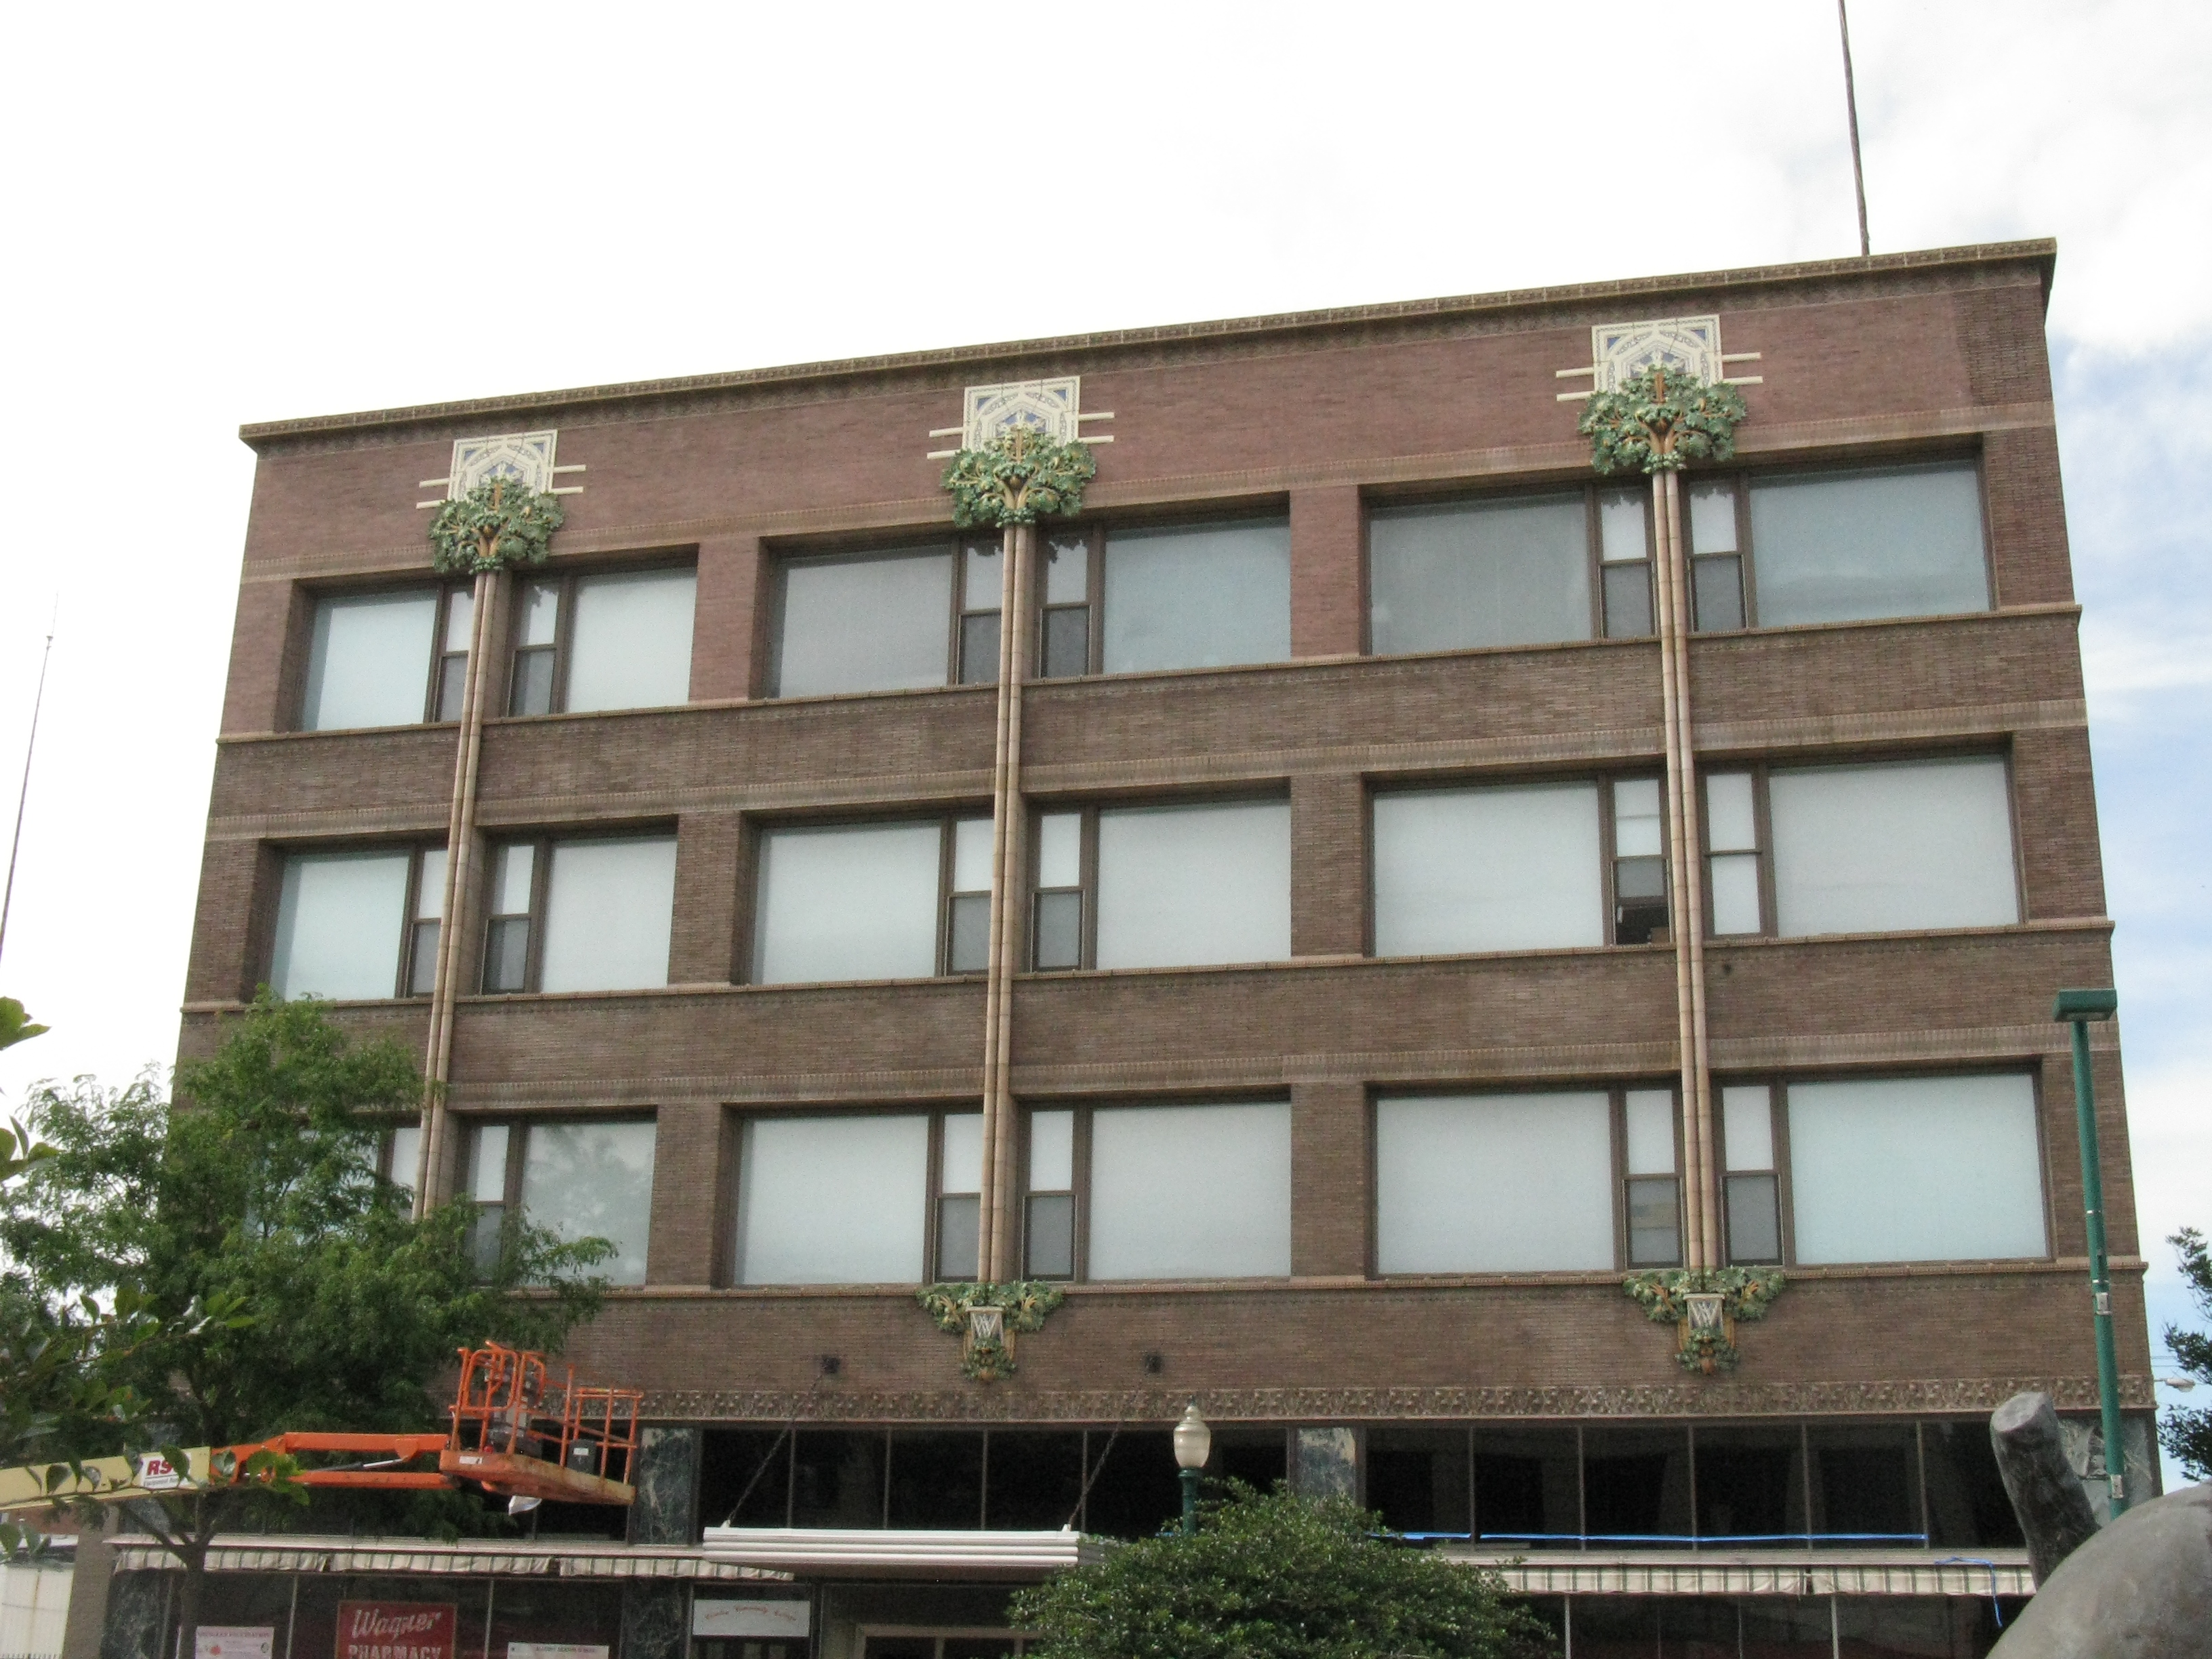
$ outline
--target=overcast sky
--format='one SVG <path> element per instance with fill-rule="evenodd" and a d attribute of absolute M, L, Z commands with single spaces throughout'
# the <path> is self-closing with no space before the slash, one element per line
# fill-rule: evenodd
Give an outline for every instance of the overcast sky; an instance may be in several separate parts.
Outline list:
<path fill-rule="evenodd" d="M 1856 247 L 1834 10 L 1829 0 L 1713 0 L 1705 4 L 1214 6 L 711 6 L 26 7 L 10 15 L 0 134 L 6 217 L 4 606 L 0 606 L 0 780 L 11 808 L 49 607 L 60 617 L 0 983 L 56 1030 L 0 1059 L 0 1108 L 32 1077 L 90 1071 L 114 1082 L 173 1053 L 252 463 L 234 430 L 249 421 L 1074 331 L 1844 255 Z M 2080 3 L 1853 0 L 1852 23 L 1875 251 L 2055 234 L 2061 246 L 2050 320 L 2121 994 L 2137 1189 L 2167 1310 L 2180 1313 L 2163 1234 L 2212 1223 L 2212 7 L 2196 0 Z"/>

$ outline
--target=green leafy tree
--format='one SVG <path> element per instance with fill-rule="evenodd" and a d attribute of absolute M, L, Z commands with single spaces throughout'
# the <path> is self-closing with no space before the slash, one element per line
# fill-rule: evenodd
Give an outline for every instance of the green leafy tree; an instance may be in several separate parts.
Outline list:
<path fill-rule="evenodd" d="M 2160 1431 L 2163 1445 L 2181 1462 L 2192 1480 L 2212 1480 L 2212 1408 L 2191 1408 L 2169 1407 Z M 2202 1316 L 2212 1322 L 2212 1255 L 2203 1235 L 2195 1229 L 2184 1229 L 2168 1239 L 2178 1249 L 2182 1273 L 2190 1285 Z M 2162 1333 L 2166 1345 L 2185 1371 L 2202 1383 L 2212 1384 L 2212 1330 L 2192 1332 L 2168 1325 Z"/>
<path fill-rule="evenodd" d="M 416 1431 L 441 1428 L 455 1350 L 491 1340 L 551 1352 L 597 1307 L 603 1280 L 587 1274 L 613 1248 L 602 1239 L 567 1242 L 515 1221 L 488 1268 L 471 1247 L 475 1208 L 463 1201 L 414 1218 L 408 1194 L 373 1174 L 377 1121 L 417 1109 L 422 1085 L 412 1057 L 392 1042 L 352 1044 L 316 1005 L 264 998 L 230 1025 L 216 1054 L 178 1067 L 173 1108 L 149 1078 L 114 1092 L 86 1079 L 33 1091 L 29 1122 L 53 1149 L 24 1175 L 0 1224 L 15 1291 L 49 1310 L 112 1304 L 111 1315 L 79 1335 L 85 1372 L 133 1412 L 82 1413 L 43 1431 L 53 1455 L 79 1458 L 143 1448 L 246 1445 L 287 1430 Z M 181 1651 L 191 1651 L 207 1550 L 213 1535 L 255 1511 L 281 1524 L 283 1508 L 307 1501 L 289 1462 L 264 1454 L 244 1463 L 237 1484 L 134 1502 L 131 1512 L 183 1565 Z"/>
<path fill-rule="evenodd" d="M 1169 1534 L 1117 1548 L 1103 1564 L 1075 1569 L 1013 1598 L 1012 1623 L 1043 1632 L 1029 1650 L 1039 1659 L 1529 1659 L 1557 1651 L 1548 1633 L 1528 1612 L 1507 1601 L 1497 1576 L 1387 1539 L 1380 1518 L 1345 1500 L 1309 1500 L 1280 1491 L 1265 1497 L 1233 1483 L 1224 1501 L 1203 1506 L 1195 1534 Z"/>

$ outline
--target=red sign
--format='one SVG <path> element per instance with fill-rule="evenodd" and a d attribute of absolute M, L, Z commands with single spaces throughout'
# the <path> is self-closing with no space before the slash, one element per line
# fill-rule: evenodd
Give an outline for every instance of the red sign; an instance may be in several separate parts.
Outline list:
<path fill-rule="evenodd" d="M 455 1659 L 456 1606 L 450 1603 L 413 1603 L 348 1601 L 338 1603 L 334 1659 Z"/>

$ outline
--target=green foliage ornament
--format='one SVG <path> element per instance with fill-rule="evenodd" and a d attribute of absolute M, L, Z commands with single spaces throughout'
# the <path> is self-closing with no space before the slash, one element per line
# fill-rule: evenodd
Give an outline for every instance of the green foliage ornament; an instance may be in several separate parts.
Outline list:
<path fill-rule="evenodd" d="M 1015 1627 L 1040 1632 L 1026 1648 L 1037 1659 L 1533 1659 L 1558 1653 L 1558 1643 L 1529 1611 L 1511 1603 L 1496 1571 L 1389 1538 L 1382 1517 L 1341 1498 L 1313 1500 L 1282 1490 L 1263 1497 L 1232 1481 L 1225 1500 L 1201 1504 L 1194 1534 L 1170 1533 L 1121 1546 L 1096 1565 L 1079 1566 L 1016 1594 L 1007 1616 Z"/>
<path fill-rule="evenodd" d="M 946 465 L 941 483 L 953 495 L 955 523 L 960 528 L 1036 523 L 1040 518 L 1072 516 L 1080 511 L 1083 491 L 1095 476 L 1097 462 L 1089 447 L 1079 442 L 1062 443 L 1038 427 L 1016 427 L 1006 429 L 983 447 L 959 450 Z"/>
<path fill-rule="evenodd" d="M 1779 1270 L 1732 1267 L 1646 1271 L 1627 1276 L 1623 1282 L 1624 1292 L 1640 1304 L 1652 1322 L 1678 1325 L 1677 1363 L 1686 1369 L 1709 1376 L 1721 1370 L 1733 1369 L 1741 1358 L 1734 1340 L 1736 1322 L 1759 1320 L 1787 1285 Z"/>
<path fill-rule="evenodd" d="M 1003 1380 L 1017 1370 L 1013 1356 L 1015 1334 L 1041 1331 L 1048 1315 L 1064 1301 L 1064 1291 L 1058 1285 L 1036 1281 L 938 1283 L 919 1291 L 916 1299 L 943 1331 L 963 1334 L 962 1371 L 970 1379 L 984 1382 Z"/>
<path fill-rule="evenodd" d="M 1686 372 L 1656 364 L 1637 374 L 1620 390 L 1595 392 L 1586 404 L 1577 430 L 1593 440 L 1593 465 L 1600 474 L 1637 469 L 1647 474 L 1680 470 L 1690 461 L 1726 460 L 1734 454 L 1733 430 L 1749 416 L 1743 398 L 1732 386 L 1705 382 Z"/>
<path fill-rule="evenodd" d="M 495 477 L 485 479 L 465 495 L 449 500 L 440 507 L 430 527 L 434 568 L 441 574 L 472 574 L 540 564 L 546 559 L 551 537 L 565 523 L 565 512 L 551 493 L 534 491 L 518 477 Z"/>

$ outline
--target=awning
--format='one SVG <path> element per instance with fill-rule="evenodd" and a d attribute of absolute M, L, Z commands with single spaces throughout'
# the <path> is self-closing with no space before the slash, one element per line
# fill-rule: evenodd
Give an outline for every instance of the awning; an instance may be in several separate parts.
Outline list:
<path fill-rule="evenodd" d="M 790 1574 L 757 1565 L 711 1559 L 695 1549 L 537 1541 L 511 1545 L 475 1540 L 447 1544 L 419 1540 L 301 1538 L 218 1540 L 209 1550 L 208 1570 L 219 1572 L 319 1572 L 370 1575 L 434 1575 L 559 1577 L 602 1580 L 665 1579 L 686 1581 L 788 1580 Z M 176 1567 L 175 1559 L 142 1534 L 117 1540 L 116 1571 L 163 1571 Z"/>
<path fill-rule="evenodd" d="M 702 1551 L 709 1561 L 784 1569 L 795 1573 L 840 1573 L 909 1571 L 950 1573 L 964 1571 L 1043 1577 L 1054 1571 L 1103 1561 L 1109 1546 L 1104 1540 L 1070 1531 L 1047 1531 L 707 1528 Z"/>
<path fill-rule="evenodd" d="M 2029 1596 L 2034 1589 L 2025 1550 L 1996 1549 L 1972 1553 L 1798 1551 L 1765 1553 L 1595 1552 L 1502 1558 L 1490 1553 L 1447 1546 L 1441 1552 L 1446 1558 L 1492 1569 L 1517 1593 L 1530 1595 Z"/>

